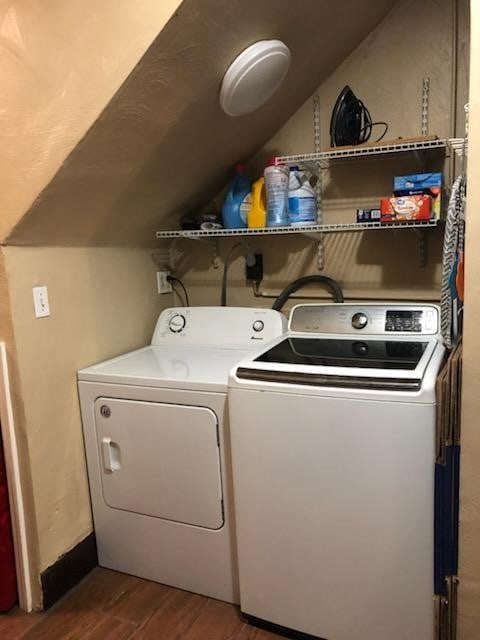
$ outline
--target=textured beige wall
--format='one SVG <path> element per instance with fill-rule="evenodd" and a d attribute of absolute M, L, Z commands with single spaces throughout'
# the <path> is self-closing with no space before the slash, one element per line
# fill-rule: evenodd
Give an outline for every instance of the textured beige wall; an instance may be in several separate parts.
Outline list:
<path fill-rule="evenodd" d="M 480 636 L 480 431 L 479 426 L 480 404 L 480 281 L 478 275 L 480 271 L 480 254 L 478 248 L 480 236 L 480 184 L 478 177 L 480 166 L 480 86 L 478 80 L 480 76 L 480 5 L 476 0 L 471 2 L 471 64 L 469 109 L 470 113 L 467 208 L 465 321 L 464 330 L 462 429 L 461 479 L 460 492 L 460 547 L 459 570 L 460 582 L 458 632 L 458 640 L 477 640 Z"/>
<path fill-rule="evenodd" d="M 24 428 L 29 453 L 39 551 L 37 572 L 42 571 L 89 533 L 92 529 L 76 383 L 76 369 L 147 343 L 150 338 L 161 303 L 171 304 L 171 295 L 161 297 L 156 293 L 155 266 L 150 251 L 143 249 L 109 249 L 21 248 L 7 247 L 4 251 L 17 349 L 17 365 L 25 415 Z M 47 285 L 52 316 L 40 319 L 33 318 L 32 286 Z"/>
<path fill-rule="evenodd" d="M 384 140 L 417 136 L 421 134 L 421 111 L 422 81 L 424 77 L 430 77 L 430 132 L 442 136 L 450 136 L 450 109 L 452 50 L 452 0 L 400 0 L 377 28 L 371 32 L 359 46 L 317 90 L 321 107 L 321 135 L 322 147 L 330 147 L 329 128 L 331 111 L 338 95 L 343 87 L 348 84 L 368 108 L 374 121 L 379 120 L 386 121 L 390 126 Z M 267 144 L 261 155 L 268 155 L 280 148 L 287 153 L 299 153 L 313 151 L 311 104 L 309 100 Z M 384 131 L 383 126 L 374 127 L 371 142 Z"/>
<path fill-rule="evenodd" d="M 452 44 L 452 0 L 401 0 L 378 26 L 318 89 L 321 107 L 322 147 L 329 147 L 329 119 L 336 97 L 345 84 L 349 84 L 370 110 L 373 119 L 388 121 L 390 127 L 386 139 L 419 135 L 421 130 L 420 108 L 423 76 L 430 77 L 431 89 L 430 132 L 442 136 L 454 135 L 451 130 Z M 427 230 L 428 262 L 422 269 L 418 264 L 418 235 L 412 230 L 325 235 L 326 266 L 323 273 L 339 280 L 349 298 L 438 299 L 441 270 L 442 232 L 438 230 Z M 379 197 L 390 194 L 394 175 L 443 168 L 443 159 L 437 156 L 419 157 L 410 155 L 397 158 L 345 163 L 324 175 L 325 222 L 353 221 L 356 207 L 378 205 Z M 315 246 L 310 240 L 296 236 L 287 238 L 249 239 L 254 248 L 264 253 L 265 278 L 261 288 L 268 293 L 277 293 L 289 282 L 300 276 L 317 273 Z M 313 151 L 313 102 L 310 98 L 260 151 L 252 164 L 254 170 L 260 171 L 265 159 L 273 155 Z M 211 268 L 205 248 L 179 242 L 178 272 L 186 277 L 195 300 L 210 302 L 218 299 L 219 273 Z M 232 263 L 230 283 L 232 304 L 253 304 L 258 302 L 245 286 L 243 261 L 239 258 Z M 468 31 L 464 18 L 460 26 L 459 49 L 459 81 L 458 104 L 466 103 L 465 83 Z M 229 243 L 221 241 L 222 255 L 228 252 Z M 461 121 L 457 129 L 461 132 L 464 126 Z M 461 7 L 468 2 L 460 0 Z M 382 132 L 382 126 L 374 131 Z"/>
<path fill-rule="evenodd" d="M 179 4 L 180 0 L 142 0 L 136 3 L 129 0 L 49 0 L 45 3 L 38 0 L 0 0 L 0 76 L 2 80 L 0 95 L 0 161 L 2 176 L 0 195 L 0 239 L 18 221 L 104 108 Z"/>

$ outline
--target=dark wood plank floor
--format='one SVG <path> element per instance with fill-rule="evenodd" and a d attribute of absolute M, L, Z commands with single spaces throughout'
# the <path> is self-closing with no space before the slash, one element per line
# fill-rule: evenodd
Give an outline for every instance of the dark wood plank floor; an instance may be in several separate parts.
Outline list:
<path fill-rule="evenodd" d="M 45 613 L 25 614 L 17 609 L 0 616 L 0 640 L 272 640 L 281 638 L 276 634 L 261 630 L 244 623 L 237 608 L 228 604 L 105 569 L 97 568 L 61 601 Z"/>

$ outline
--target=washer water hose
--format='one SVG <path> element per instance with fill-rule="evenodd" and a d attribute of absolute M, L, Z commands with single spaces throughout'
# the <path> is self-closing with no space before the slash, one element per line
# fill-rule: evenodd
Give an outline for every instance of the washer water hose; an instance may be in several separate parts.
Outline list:
<path fill-rule="evenodd" d="M 344 303 L 344 296 L 341 288 L 335 280 L 326 276 L 316 275 L 311 275 L 302 277 L 290 283 L 281 293 L 273 303 L 272 308 L 274 310 L 280 311 L 290 296 L 299 289 L 311 283 L 320 283 L 325 285 L 332 293 L 336 303 Z"/>

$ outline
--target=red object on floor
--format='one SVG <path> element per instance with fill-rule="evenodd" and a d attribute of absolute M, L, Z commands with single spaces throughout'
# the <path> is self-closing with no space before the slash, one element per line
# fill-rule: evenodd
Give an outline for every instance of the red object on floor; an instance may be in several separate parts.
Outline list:
<path fill-rule="evenodd" d="M 6 473 L 2 444 L 0 439 L 0 612 L 9 610 L 17 601 L 17 588 L 12 531 L 9 504 Z"/>

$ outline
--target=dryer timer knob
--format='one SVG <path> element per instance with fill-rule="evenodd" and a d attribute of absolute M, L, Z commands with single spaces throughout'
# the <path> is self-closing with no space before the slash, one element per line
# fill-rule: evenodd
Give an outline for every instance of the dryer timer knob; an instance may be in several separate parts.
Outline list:
<path fill-rule="evenodd" d="M 255 332 L 261 332 L 264 328 L 264 322 L 261 320 L 255 320 L 253 323 L 252 327 Z"/>
<path fill-rule="evenodd" d="M 355 329 L 363 329 L 368 323 L 368 318 L 365 313 L 360 312 L 354 314 L 351 321 L 352 325 Z"/>
<path fill-rule="evenodd" d="M 170 318 L 169 323 L 169 327 L 170 331 L 174 333 L 178 333 L 182 331 L 185 327 L 186 323 L 186 317 L 180 314 L 175 314 Z"/>

